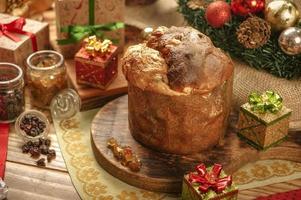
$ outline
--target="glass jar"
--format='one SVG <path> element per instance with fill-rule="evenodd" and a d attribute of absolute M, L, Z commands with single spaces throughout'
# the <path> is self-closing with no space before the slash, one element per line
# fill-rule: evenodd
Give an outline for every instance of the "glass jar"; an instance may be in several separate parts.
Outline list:
<path fill-rule="evenodd" d="M 17 119 L 15 124 L 15 128 L 16 132 L 22 136 L 25 142 L 32 141 L 37 141 L 41 138 L 47 138 L 47 136 L 50 130 L 50 125 L 49 121 L 46 116 L 46 115 L 39 111 L 35 110 L 30 110 L 23 112 Z M 34 129 L 35 129 L 35 135 L 32 134 L 28 132 L 27 128 Z M 31 122 L 30 123 L 31 119 L 35 119 L 39 122 L 33 122 L 38 126 L 36 127 L 35 128 Z"/>
<path fill-rule="evenodd" d="M 31 96 L 31 101 L 32 105 L 42 108 L 49 108 L 52 98 L 59 92 L 67 87 L 67 77 L 66 68 L 64 64 L 64 59 L 62 55 L 55 51 L 47 50 L 39 51 L 32 54 L 28 57 L 27 62 L 27 77 L 28 85 Z"/>
<path fill-rule="evenodd" d="M 23 73 L 22 69 L 18 66 L 14 64 L 8 63 L 4 63 L 0 62 L 0 122 L 7 123 L 14 122 L 19 115 L 24 111 L 25 102 L 24 97 L 24 80 Z"/>

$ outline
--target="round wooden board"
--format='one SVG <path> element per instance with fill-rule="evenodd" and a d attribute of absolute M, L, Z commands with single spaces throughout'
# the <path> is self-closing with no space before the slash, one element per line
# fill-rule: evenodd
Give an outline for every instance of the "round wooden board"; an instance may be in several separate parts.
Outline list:
<path fill-rule="evenodd" d="M 184 173 L 193 170 L 194 166 L 202 162 L 208 165 L 219 163 L 223 164 L 225 171 L 230 174 L 234 172 L 247 163 L 262 159 L 284 159 L 294 161 L 301 162 L 301 132 L 291 132 L 287 141 L 283 142 L 281 145 L 262 152 L 256 150 L 248 145 L 237 137 L 234 130 L 229 129 L 227 133 L 224 145 L 216 147 L 212 150 L 194 155 L 186 156 L 173 155 L 157 152 L 143 146 L 136 141 L 130 134 L 128 126 L 128 100 L 127 96 L 123 96 L 109 103 L 102 108 L 95 117 L 92 123 L 91 132 L 91 136 L 92 147 L 96 158 L 99 164 L 112 175 L 127 183 L 137 187 L 158 192 L 177 193 L 181 191 L 182 180 Z M 112 137 L 116 138 L 122 145 L 131 146 L 134 151 L 142 161 L 142 166 L 141 171 L 136 173 L 132 172 L 127 168 L 121 165 L 114 157 L 112 153 L 107 147 L 107 140 Z"/>

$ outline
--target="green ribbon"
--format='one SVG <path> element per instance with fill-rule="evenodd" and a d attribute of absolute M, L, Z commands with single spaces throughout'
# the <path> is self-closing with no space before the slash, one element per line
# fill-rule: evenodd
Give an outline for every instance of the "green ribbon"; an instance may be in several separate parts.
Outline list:
<path fill-rule="evenodd" d="M 95 15 L 94 10 L 95 12 L 95 1 L 93 0 L 89 0 L 89 25 L 94 25 L 95 23 Z"/>
<path fill-rule="evenodd" d="M 273 91 L 267 91 L 260 95 L 259 93 L 255 92 L 251 93 L 249 96 L 249 103 L 251 107 L 251 110 L 260 113 L 275 113 L 279 112 L 282 108 L 283 104 L 282 105 L 283 100 L 281 96 L 275 92 Z"/>
<path fill-rule="evenodd" d="M 124 23 L 120 22 L 116 22 L 104 24 L 95 25 L 95 0 L 89 0 L 89 25 L 72 25 L 65 27 L 61 28 L 60 32 L 67 33 L 69 38 L 65 39 L 57 40 L 58 44 L 60 45 L 64 45 L 77 43 L 81 41 L 85 38 L 92 35 L 96 35 L 99 38 L 104 39 L 104 32 L 109 31 L 113 31 L 115 30 L 124 28 Z M 119 41 L 112 39 L 110 40 L 114 43 L 116 43 Z"/>
<path fill-rule="evenodd" d="M 60 32 L 63 32 L 68 33 L 69 37 L 67 39 L 57 40 L 58 44 L 61 45 L 71 44 L 80 42 L 83 39 L 91 35 L 95 35 L 100 38 L 104 39 L 104 32 L 109 31 L 113 31 L 119 29 L 124 28 L 124 23 L 120 22 L 115 22 L 111 23 L 98 25 L 82 25 L 84 26 L 77 25 L 72 25 L 67 27 L 63 27 Z M 111 40 L 115 43 L 117 41 Z"/>

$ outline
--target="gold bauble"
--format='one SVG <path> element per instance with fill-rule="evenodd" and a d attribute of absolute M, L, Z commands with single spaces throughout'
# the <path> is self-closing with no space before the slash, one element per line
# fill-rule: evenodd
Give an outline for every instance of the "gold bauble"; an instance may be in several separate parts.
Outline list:
<path fill-rule="evenodd" d="M 292 2 L 288 0 L 275 0 L 269 3 L 268 3 L 265 9 L 265 17 L 266 21 L 268 21 L 273 29 L 279 31 L 293 26 L 298 22 L 299 18 L 299 12 L 297 6 Z"/>

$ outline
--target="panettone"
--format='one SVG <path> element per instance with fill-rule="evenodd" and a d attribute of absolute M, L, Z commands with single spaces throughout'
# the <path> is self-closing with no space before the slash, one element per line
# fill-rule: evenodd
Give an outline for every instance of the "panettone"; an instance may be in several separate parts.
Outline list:
<path fill-rule="evenodd" d="M 212 43 L 208 37 L 194 29 L 189 27 L 160 27 L 152 33 L 145 43 L 132 46 L 128 48 L 122 60 L 123 72 L 128 81 L 129 117 L 129 123 L 130 131 L 134 138 L 143 144 L 156 150 L 168 153 L 183 154 L 190 154 L 202 151 L 217 145 L 222 138 L 227 127 L 227 119 L 230 112 L 233 77 L 233 64 L 229 57 L 224 54 L 220 49 L 214 47 Z"/>

